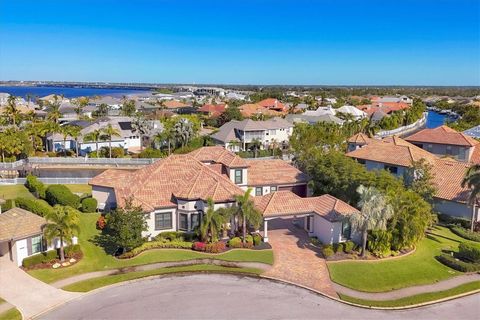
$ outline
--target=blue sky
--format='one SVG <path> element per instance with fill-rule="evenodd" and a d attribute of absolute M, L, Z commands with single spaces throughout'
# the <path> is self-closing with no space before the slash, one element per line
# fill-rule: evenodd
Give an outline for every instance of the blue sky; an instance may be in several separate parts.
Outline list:
<path fill-rule="evenodd" d="M 339 0 L 309 1 L 254 0 L 230 1 L 125 1 L 96 0 L 42 1 L 0 0 L 0 80 L 42 80 L 183 83 L 365 85 L 480 85 L 480 0 L 423 0 L 343 1 Z"/>

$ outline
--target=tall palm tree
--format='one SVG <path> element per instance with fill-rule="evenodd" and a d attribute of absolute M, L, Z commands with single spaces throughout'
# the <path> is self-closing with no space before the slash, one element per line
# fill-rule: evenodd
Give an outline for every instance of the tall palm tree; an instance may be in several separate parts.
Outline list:
<path fill-rule="evenodd" d="M 120 132 L 110 124 L 108 124 L 102 131 L 103 135 L 106 137 L 109 142 L 109 157 L 112 158 L 112 145 L 111 147 L 112 138 L 115 136 L 120 136 Z"/>
<path fill-rule="evenodd" d="M 56 206 L 52 210 L 45 213 L 45 217 L 47 221 L 43 231 L 44 236 L 50 245 L 54 239 L 59 238 L 60 242 L 60 258 L 61 262 L 65 261 L 64 246 L 64 242 L 71 245 L 73 236 L 78 236 L 79 230 L 79 218 L 78 211 L 68 206 L 54 205 Z"/>
<path fill-rule="evenodd" d="M 99 156 L 99 149 L 98 142 L 103 139 L 102 138 L 103 134 L 101 130 L 100 129 L 96 129 L 89 133 L 84 136 L 84 141 L 89 142 L 95 142 L 96 147 L 96 151 L 97 159 Z"/>
<path fill-rule="evenodd" d="M 78 141 L 81 135 L 81 127 L 76 125 L 71 125 L 69 129 L 69 136 L 73 138 L 75 142 L 75 149 L 76 155 L 78 158 L 79 154 L 79 145 Z"/>
<path fill-rule="evenodd" d="M 18 122 L 20 115 L 20 111 L 17 106 L 16 103 L 16 97 L 12 95 L 10 95 L 7 100 L 7 104 L 4 109 L 4 115 L 15 128 L 17 127 Z"/>
<path fill-rule="evenodd" d="M 140 138 L 140 150 L 143 150 L 143 138 L 151 132 L 152 128 L 152 127 L 149 122 L 146 121 L 144 117 L 139 114 L 137 114 L 135 118 L 132 122 L 132 131 L 138 134 Z"/>
<path fill-rule="evenodd" d="M 393 214 L 393 209 L 387 202 L 387 198 L 376 189 L 372 187 L 365 187 L 362 185 L 358 187 L 357 191 L 360 195 L 359 205 L 362 211 L 358 214 L 352 214 L 349 218 L 352 228 L 362 233 L 362 246 L 361 257 L 365 256 L 368 232 L 370 230 L 386 230 L 387 221 Z"/>
<path fill-rule="evenodd" d="M 173 127 L 173 132 L 174 130 L 176 140 L 181 142 L 181 147 L 182 147 L 186 146 L 194 134 L 193 126 L 192 122 L 187 119 L 183 118 L 182 118 L 178 121 L 177 121 Z"/>
<path fill-rule="evenodd" d="M 79 97 L 74 101 L 75 106 L 74 110 L 77 115 L 77 119 L 80 119 L 80 115 L 85 107 L 87 106 L 89 102 L 89 98 L 87 97 Z"/>
<path fill-rule="evenodd" d="M 210 197 L 207 201 L 207 210 L 203 216 L 201 225 L 200 226 L 200 232 L 202 241 L 206 241 L 210 240 L 210 242 L 216 242 L 218 239 L 218 234 L 224 223 L 224 216 L 221 211 L 214 209 L 214 202 Z"/>
<path fill-rule="evenodd" d="M 68 137 L 72 137 L 72 135 L 76 135 L 79 127 L 78 126 L 68 125 L 64 125 L 66 126 L 61 126 L 59 131 L 63 138 L 63 142 L 64 156 L 66 156 L 66 141 Z"/>
<path fill-rule="evenodd" d="M 462 182 L 462 187 L 467 187 L 470 189 L 470 193 L 469 197 L 468 202 L 472 207 L 471 226 L 471 231 L 475 230 L 474 229 L 474 225 L 476 220 L 476 205 L 480 198 L 480 164 L 475 164 L 470 167 L 467 171 Z"/>
<path fill-rule="evenodd" d="M 60 106 L 60 104 L 58 103 L 55 103 L 51 104 L 47 115 L 47 119 L 55 123 L 58 123 L 61 116 L 61 114 L 59 110 Z"/>
<path fill-rule="evenodd" d="M 237 203 L 237 211 L 242 220 L 243 244 L 246 240 L 246 235 L 247 223 L 253 225 L 257 229 L 260 225 L 262 221 L 262 215 L 260 211 L 254 207 L 254 203 L 250 197 L 251 192 L 252 188 L 248 188 L 243 195 L 236 195 L 235 199 Z"/>
<path fill-rule="evenodd" d="M 254 157 L 257 158 L 258 154 L 258 150 L 259 150 L 262 144 L 260 140 L 257 138 L 256 138 L 252 140 L 250 144 L 251 148 L 253 148 L 254 152 Z"/>

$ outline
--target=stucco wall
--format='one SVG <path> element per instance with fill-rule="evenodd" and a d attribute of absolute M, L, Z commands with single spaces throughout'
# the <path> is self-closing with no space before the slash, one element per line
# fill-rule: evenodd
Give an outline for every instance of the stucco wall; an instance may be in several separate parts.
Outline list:
<path fill-rule="evenodd" d="M 456 217 L 461 217 L 470 220 L 472 215 L 472 207 L 461 203 L 450 201 L 438 199 L 434 199 L 434 210 L 440 213 L 445 214 Z M 479 220 L 479 214 L 480 208 L 476 208 L 477 214 L 476 212 L 477 220 Z"/>
<path fill-rule="evenodd" d="M 247 168 L 242 168 L 242 183 L 237 185 L 241 186 L 246 186 L 248 183 L 248 172 Z M 233 168 L 228 170 L 229 177 L 232 182 L 235 183 L 235 170 L 239 170 L 241 168 L 234 169 L 236 168 Z"/>
<path fill-rule="evenodd" d="M 103 204 L 104 206 L 105 204 L 105 210 L 109 210 L 110 209 L 116 207 L 116 201 L 115 192 L 113 188 L 97 186 L 92 186 L 92 197 L 96 199 L 98 203 L 98 208 L 101 208 Z"/>
<path fill-rule="evenodd" d="M 365 166 L 367 170 L 380 170 L 385 169 L 386 164 L 388 167 L 388 164 L 372 161 L 367 160 L 366 162 L 365 160 Z M 397 173 L 396 175 L 400 177 L 404 175 L 406 171 L 406 168 L 401 166 L 394 166 L 397 167 Z"/>
<path fill-rule="evenodd" d="M 177 215 L 177 209 L 175 208 L 168 208 L 164 209 L 159 209 L 152 212 L 146 214 L 146 220 L 148 228 L 147 231 L 142 232 L 142 236 L 145 237 L 154 237 L 158 235 L 159 233 L 167 231 L 176 231 L 177 229 L 178 218 Z M 155 213 L 163 213 L 166 212 L 172 212 L 172 228 L 167 229 L 155 230 Z"/>

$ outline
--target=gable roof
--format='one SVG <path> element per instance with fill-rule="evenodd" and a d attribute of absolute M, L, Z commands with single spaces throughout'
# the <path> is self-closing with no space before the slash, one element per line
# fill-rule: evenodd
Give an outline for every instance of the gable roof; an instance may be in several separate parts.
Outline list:
<path fill-rule="evenodd" d="M 257 104 L 262 107 L 272 109 L 281 111 L 285 111 L 286 109 L 285 105 L 281 102 L 278 100 L 274 98 L 268 98 L 258 102 Z"/>
<path fill-rule="evenodd" d="M 321 216 L 331 222 L 339 221 L 344 216 L 360 212 L 357 209 L 338 199 L 328 194 L 316 197 L 302 198 L 290 191 L 277 191 L 266 195 L 258 197 L 254 197 L 254 202 L 257 209 L 261 211 L 264 217 L 270 217 L 289 216 L 293 215 L 314 213 Z"/>
<path fill-rule="evenodd" d="M 428 162 L 432 163 L 438 158 L 434 155 L 396 136 L 384 139 L 376 143 L 372 143 L 368 144 L 363 147 L 350 152 L 346 153 L 347 156 L 354 158 L 401 166 L 406 167 L 410 167 L 413 161 L 417 161 L 423 158 Z"/>
<path fill-rule="evenodd" d="M 299 170 L 285 161 L 278 159 L 266 159 L 264 160 L 252 159 L 245 160 L 249 166 L 248 173 L 248 185 L 254 186 L 285 185 L 307 183 L 309 179 L 308 175 Z"/>
<path fill-rule="evenodd" d="M 282 112 L 271 109 L 266 108 L 258 104 L 245 104 L 238 107 L 242 115 L 246 117 L 250 117 L 254 115 L 258 115 L 260 114 L 274 116 L 279 116 L 285 114 Z"/>
<path fill-rule="evenodd" d="M 188 107 L 189 105 L 176 100 L 169 100 L 164 102 L 164 106 L 168 109 L 175 109 L 184 107 Z"/>
<path fill-rule="evenodd" d="M 43 226 L 47 223 L 46 219 L 35 214 L 29 211 L 16 207 L 5 212 L 0 214 L 0 241 L 8 240 L 15 239 L 13 240 L 21 239 L 36 235 L 41 233 Z"/>
<path fill-rule="evenodd" d="M 286 120 L 281 118 L 274 118 L 269 120 L 261 121 L 256 121 L 249 119 L 245 119 L 241 121 L 233 120 L 226 123 L 220 127 L 216 133 L 212 134 L 212 138 L 222 142 L 227 143 L 233 140 L 241 141 L 237 136 L 236 130 L 247 131 L 257 131 L 266 130 L 281 129 L 292 128 L 293 124 Z"/>
<path fill-rule="evenodd" d="M 469 194 L 469 189 L 460 185 L 466 172 L 471 164 L 447 159 L 437 159 L 433 167 L 434 175 L 433 182 L 437 189 L 435 197 L 447 200 L 464 203 L 467 202 Z"/>
<path fill-rule="evenodd" d="M 457 132 L 457 131 L 444 125 L 433 129 L 424 129 L 404 139 L 410 142 L 417 142 L 443 144 L 462 146 L 468 147 L 472 147 L 478 144 L 479 142 L 467 135 L 461 132 Z"/>
<path fill-rule="evenodd" d="M 249 166 L 247 162 L 242 158 L 230 151 L 221 146 L 209 146 L 200 148 L 189 153 L 192 157 L 201 162 L 209 162 L 220 163 L 228 167 L 233 168 L 240 168 Z"/>
<path fill-rule="evenodd" d="M 212 115 L 214 117 L 218 116 L 223 113 L 224 113 L 227 107 L 227 105 L 225 104 L 206 104 L 204 105 L 198 109 L 198 111 L 204 113 L 208 113 Z"/>
<path fill-rule="evenodd" d="M 356 144 L 363 145 L 371 143 L 379 142 L 380 141 L 373 138 L 368 137 L 366 134 L 362 133 L 358 133 L 348 138 L 347 142 L 350 143 L 354 143 Z"/>

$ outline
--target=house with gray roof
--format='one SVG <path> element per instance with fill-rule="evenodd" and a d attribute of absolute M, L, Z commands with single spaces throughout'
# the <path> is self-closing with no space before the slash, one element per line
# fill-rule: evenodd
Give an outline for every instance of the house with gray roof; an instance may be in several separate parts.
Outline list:
<path fill-rule="evenodd" d="M 260 142 L 260 149 L 267 148 L 274 143 L 280 147 L 288 145 L 289 139 L 293 131 L 293 124 L 285 119 L 279 118 L 274 118 L 263 121 L 256 121 L 249 119 L 247 119 L 240 121 L 233 120 L 220 127 L 218 132 L 214 133 L 212 136 L 213 140 L 219 145 L 225 146 L 229 150 L 237 152 L 241 150 L 248 150 L 256 141 Z"/>
<path fill-rule="evenodd" d="M 320 122 L 333 123 L 341 125 L 345 122 L 341 119 L 333 115 L 329 114 L 318 115 L 298 114 L 288 114 L 285 119 L 290 122 L 294 124 L 297 123 L 305 123 L 312 124 Z"/>

